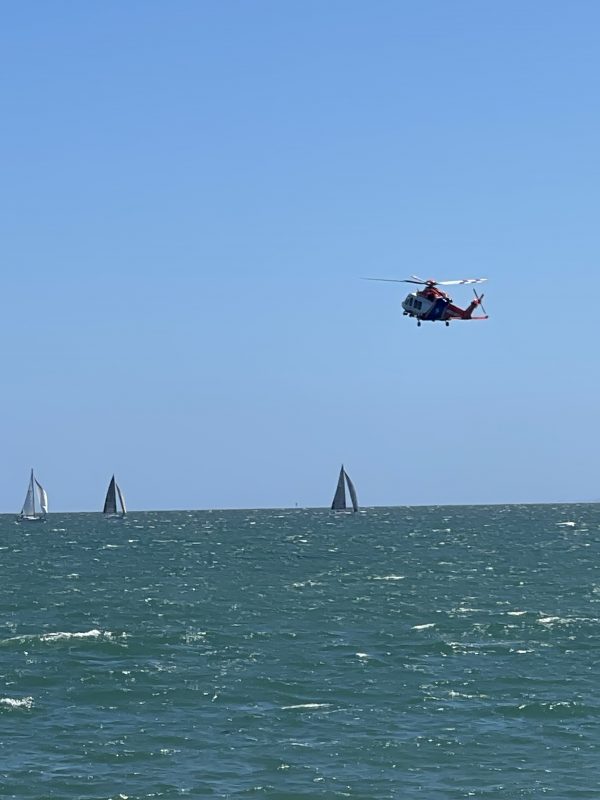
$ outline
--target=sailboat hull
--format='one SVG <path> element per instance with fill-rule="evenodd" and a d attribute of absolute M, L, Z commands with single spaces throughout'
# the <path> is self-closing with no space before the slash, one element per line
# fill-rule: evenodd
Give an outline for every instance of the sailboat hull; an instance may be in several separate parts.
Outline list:
<path fill-rule="evenodd" d="M 43 516 L 35 516 L 21 515 L 16 519 L 23 522 L 45 522 L 47 517 Z"/>

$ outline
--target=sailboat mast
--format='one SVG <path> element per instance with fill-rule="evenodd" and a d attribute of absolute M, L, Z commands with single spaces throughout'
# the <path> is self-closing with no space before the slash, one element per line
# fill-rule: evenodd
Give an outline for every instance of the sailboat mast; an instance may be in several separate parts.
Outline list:
<path fill-rule="evenodd" d="M 34 478 L 33 469 L 32 467 L 31 472 L 30 483 L 32 496 L 33 510 L 33 515 L 35 518 L 35 499 Z"/>

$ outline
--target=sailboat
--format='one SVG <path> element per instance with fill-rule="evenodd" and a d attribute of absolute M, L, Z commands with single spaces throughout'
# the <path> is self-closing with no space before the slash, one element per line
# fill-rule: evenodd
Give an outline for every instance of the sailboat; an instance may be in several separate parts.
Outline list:
<path fill-rule="evenodd" d="M 124 496 L 113 475 L 109 484 L 104 504 L 103 513 L 106 518 L 124 517 L 126 514 L 126 509 Z M 117 502 L 121 510 L 119 513 L 117 506 Z"/>
<path fill-rule="evenodd" d="M 41 521 L 45 520 L 48 510 L 48 500 L 46 492 L 39 482 L 35 479 L 33 470 L 32 468 L 28 488 L 25 500 L 19 518 L 24 521 Z"/>
<path fill-rule="evenodd" d="M 342 464 L 335 493 L 331 507 L 334 511 L 346 511 L 346 496 L 345 485 L 347 485 L 352 505 L 353 512 L 358 512 L 358 502 L 355 488 L 350 478 L 346 472 Z"/>

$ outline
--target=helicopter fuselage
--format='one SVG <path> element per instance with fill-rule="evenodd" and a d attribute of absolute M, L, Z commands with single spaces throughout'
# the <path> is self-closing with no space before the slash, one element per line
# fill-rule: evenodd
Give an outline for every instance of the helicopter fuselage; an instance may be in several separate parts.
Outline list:
<path fill-rule="evenodd" d="M 402 303 L 402 307 L 405 313 L 409 316 L 432 321 L 441 320 L 445 319 L 445 314 L 450 303 L 450 299 L 442 296 L 432 297 L 419 292 L 413 292 L 408 295 Z"/>
<path fill-rule="evenodd" d="M 429 287 L 423 291 L 413 292 L 408 295 L 402 303 L 403 313 L 417 319 L 419 325 L 421 321 L 443 321 L 448 325 L 451 320 L 461 320 L 472 319 L 472 313 L 480 303 L 480 299 L 474 300 L 465 310 L 455 305 L 452 300 L 445 292 L 433 287 Z"/>

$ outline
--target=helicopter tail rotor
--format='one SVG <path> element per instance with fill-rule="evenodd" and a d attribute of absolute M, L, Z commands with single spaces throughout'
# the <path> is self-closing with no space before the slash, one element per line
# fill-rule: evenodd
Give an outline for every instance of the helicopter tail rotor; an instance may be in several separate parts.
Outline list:
<path fill-rule="evenodd" d="M 483 298 L 485 294 L 478 295 L 477 290 L 473 289 L 474 294 L 479 306 L 484 314 L 487 316 L 487 313 L 482 303 Z"/>

